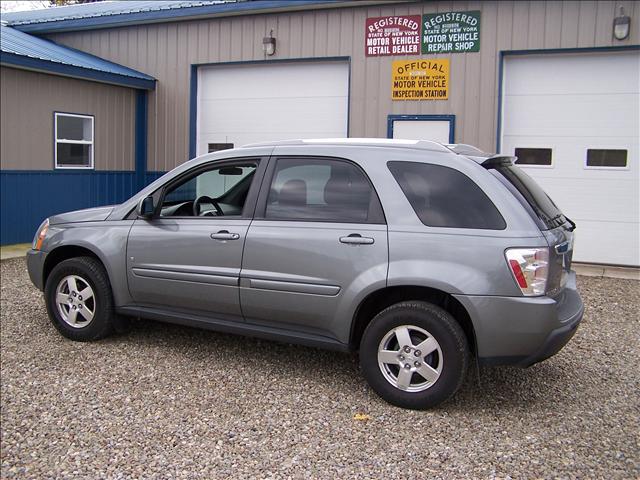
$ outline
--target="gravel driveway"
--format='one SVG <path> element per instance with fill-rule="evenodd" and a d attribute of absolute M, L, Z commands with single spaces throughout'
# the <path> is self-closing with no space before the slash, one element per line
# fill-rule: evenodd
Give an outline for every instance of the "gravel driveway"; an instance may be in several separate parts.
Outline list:
<path fill-rule="evenodd" d="M 47 319 L 42 296 L 29 282 L 23 258 L 1 263 L 1 461 L 3 478 L 414 478 L 638 478 L 640 474 L 640 314 L 640 281 L 579 277 L 579 285 L 587 306 L 585 318 L 573 341 L 556 357 L 526 370 L 506 368 L 482 369 L 480 386 L 472 375 L 457 396 L 437 410 L 422 412 L 406 411 L 390 406 L 376 396 L 359 375 L 355 356 L 238 337 L 152 322 L 137 322 L 130 333 L 91 344 L 74 343 L 58 335 Z"/>

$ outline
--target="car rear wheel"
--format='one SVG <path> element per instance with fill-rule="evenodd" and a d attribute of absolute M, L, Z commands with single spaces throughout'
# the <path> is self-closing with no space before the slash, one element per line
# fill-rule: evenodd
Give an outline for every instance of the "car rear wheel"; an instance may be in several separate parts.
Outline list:
<path fill-rule="evenodd" d="M 59 332 L 66 337 L 78 341 L 88 341 L 97 340 L 108 335 L 113 331 L 115 318 L 111 288 L 105 269 L 98 261 L 90 257 L 78 257 L 63 261 L 54 267 L 47 279 L 45 287 L 45 296 L 47 309 L 50 319 Z"/>
<path fill-rule="evenodd" d="M 373 389 L 386 401 L 400 407 L 414 409 L 425 409 L 438 405 L 453 396 L 463 383 L 469 360 L 467 340 L 459 324 L 449 313 L 434 305 L 426 302 L 413 301 L 399 303 L 389 307 L 378 314 L 367 327 L 362 338 L 360 348 L 360 363 L 363 374 Z"/>

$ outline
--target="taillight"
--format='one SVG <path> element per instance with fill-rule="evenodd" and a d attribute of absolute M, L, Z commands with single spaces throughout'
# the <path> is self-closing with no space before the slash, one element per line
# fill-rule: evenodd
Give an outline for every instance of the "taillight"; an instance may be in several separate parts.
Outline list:
<path fill-rule="evenodd" d="M 40 250 L 43 242 L 46 236 L 49 226 L 49 221 L 47 218 L 40 226 L 33 241 L 32 246 L 32 250 Z"/>
<path fill-rule="evenodd" d="M 549 248 L 512 248 L 505 251 L 506 260 L 517 284 L 525 296 L 536 296 L 545 294 L 546 290 L 548 276 Z"/>

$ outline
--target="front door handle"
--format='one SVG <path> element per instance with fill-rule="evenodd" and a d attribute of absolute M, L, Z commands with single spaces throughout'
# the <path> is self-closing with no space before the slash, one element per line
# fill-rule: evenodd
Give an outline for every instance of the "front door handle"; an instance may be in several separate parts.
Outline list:
<path fill-rule="evenodd" d="M 354 233 L 347 236 L 340 237 L 339 241 L 344 244 L 363 245 L 369 245 L 374 243 L 374 238 L 368 237 L 362 237 L 360 234 Z"/>
<path fill-rule="evenodd" d="M 229 231 L 225 230 L 221 230 L 216 233 L 211 233 L 210 237 L 215 240 L 238 240 L 240 237 L 240 235 L 236 233 L 230 233 Z"/>

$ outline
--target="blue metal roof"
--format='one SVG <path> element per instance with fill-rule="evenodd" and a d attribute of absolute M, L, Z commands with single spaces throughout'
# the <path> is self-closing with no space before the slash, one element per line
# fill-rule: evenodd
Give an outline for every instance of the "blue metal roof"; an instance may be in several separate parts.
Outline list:
<path fill-rule="evenodd" d="M 74 5 L 7 13 L 2 15 L 2 20 L 13 26 L 25 24 L 96 17 L 148 12 L 156 12 L 164 10 L 172 10 L 225 3 L 225 0 L 193 1 L 185 0 L 154 0 L 138 1 L 132 0 L 130 1 L 108 1 Z"/>
<path fill-rule="evenodd" d="M 264 13 L 274 11 L 299 10 L 353 5 L 355 0 L 262 0 L 250 1 L 228 0 L 129 0 L 127 1 L 107 1 L 20 12 L 3 13 L 1 17 L 6 24 L 26 32 L 40 33 L 89 29 L 157 22 L 183 20 L 203 16 L 231 15 Z M 363 3 L 389 3 L 379 0 L 367 0 Z"/>
<path fill-rule="evenodd" d="M 36 37 L 4 25 L 0 25 L 0 64 L 36 70 L 97 81 L 146 89 L 155 89 L 155 79 L 148 75 L 129 68 L 71 48 L 59 45 L 53 42 Z"/>

